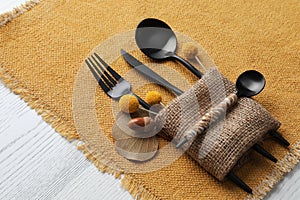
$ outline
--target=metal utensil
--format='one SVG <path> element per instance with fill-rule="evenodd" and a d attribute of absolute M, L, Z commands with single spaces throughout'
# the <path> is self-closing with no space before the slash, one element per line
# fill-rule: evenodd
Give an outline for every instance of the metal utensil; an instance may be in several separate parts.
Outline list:
<path fill-rule="evenodd" d="M 248 70 L 241 74 L 238 78 L 236 82 L 237 96 L 240 97 L 250 97 L 254 96 L 258 94 L 264 89 L 266 82 L 264 76 L 260 73 L 254 70 Z M 277 132 L 273 130 L 268 133 L 275 138 L 283 144 L 283 145 L 288 146 L 291 144 Z"/>
<path fill-rule="evenodd" d="M 158 74 L 151 69 L 145 65 L 128 53 L 125 50 L 121 49 L 121 53 L 124 58 L 130 65 L 134 67 L 135 70 L 142 74 L 156 83 L 161 85 L 175 93 L 176 95 L 180 95 L 184 92 L 178 88 L 163 78 Z"/>
<path fill-rule="evenodd" d="M 174 59 L 180 62 L 194 74 L 198 77 L 201 78 L 203 74 L 193 66 L 187 61 L 176 54 L 177 44 L 177 39 L 175 34 L 169 26 L 164 22 L 160 20 L 152 18 L 147 18 L 140 22 L 136 29 L 135 36 L 136 42 L 141 51 L 150 58 L 158 60 L 170 59 Z"/>
<path fill-rule="evenodd" d="M 254 96 L 258 94 L 262 91 L 265 86 L 266 81 L 265 80 L 264 76 L 259 72 L 254 70 L 249 70 L 244 72 L 238 77 L 238 78 L 236 82 L 237 95 L 239 98 L 242 97 L 250 97 Z"/>
<path fill-rule="evenodd" d="M 132 95 L 136 96 L 139 102 L 145 109 L 150 110 L 150 105 L 149 105 L 141 98 L 137 95 L 132 92 L 130 83 L 124 79 L 106 63 L 102 60 L 98 54 L 94 53 L 88 58 L 85 61 L 98 83 L 104 92 L 110 97 L 114 99 L 118 99 L 124 95 L 127 94 L 132 94 Z"/>
<path fill-rule="evenodd" d="M 258 72 L 254 70 L 250 70 L 241 74 L 238 78 L 236 84 L 237 91 L 237 96 L 240 97 L 244 96 L 245 97 L 249 97 L 254 96 L 258 94 L 262 91 L 264 87 L 266 82 L 264 76 Z M 269 134 L 275 138 L 283 144 L 284 145 L 289 147 L 290 143 L 278 133 L 275 131 L 270 131 Z"/>

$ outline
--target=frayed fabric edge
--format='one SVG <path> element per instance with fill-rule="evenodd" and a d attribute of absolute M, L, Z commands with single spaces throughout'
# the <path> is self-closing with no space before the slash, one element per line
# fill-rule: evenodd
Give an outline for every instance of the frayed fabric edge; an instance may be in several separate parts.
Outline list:
<path fill-rule="evenodd" d="M 81 145 L 77 145 L 78 150 L 82 151 L 88 160 L 92 162 L 101 172 L 106 173 L 113 175 L 116 179 L 121 179 L 121 183 L 124 189 L 128 191 L 134 199 L 139 200 L 159 200 L 161 199 L 155 196 L 156 195 L 151 194 L 151 192 L 145 188 L 136 181 L 130 175 L 126 175 L 123 171 L 119 171 L 105 164 L 103 164 L 103 159 L 98 159 L 96 154 L 89 150 L 89 148 L 88 144 L 82 143 Z"/>
<path fill-rule="evenodd" d="M 131 177 L 123 172 L 115 169 L 105 164 L 105 160 L 98 158 L 96 154 L 89 150 L 88 146 L 82 139 L 75 129 L 69 128 L 73 126 L 67 124 L 65 120 L 61 118 L 55 113 L 52 112 L 50 108 L 19 83 L 14 77 L 10 76 L 8 72 L 4 68 L 0 66 L 0 79 L 13 93 L 17 95 L 26 102 L 29 107 L 33 109 L 57 132 L 71 142 L 77 140 L 78 144 L 77 146 L 78 150 L 82 151 L 88 160 L 92 162 L 97 168 L 100 172 L 105 173 L 111 174 L 116 178 L 121 179 L 121 183 L 125 190 L 129 191 L 130 194 L 136 199 L 155 200 L 160 199 L 154 195 L 137 182 Z"/>
<path fill-rule="evenodd" d="M 264 180 L 263 180 L 255 187 L 253 191 L 253 195 L 249 195 L 244 199 L 251 200 L 260 200 L 264 198 L 273 188 L 284 176 L 285 175 L 293 169 L 295 165 L 299 162 L 300 158 L 300 142 L 298 142 L 290 148 L 288 153 L 278 162 L 274 165 L 274 167 L 270 173 L 270 174 L 266 176 Z"/>
<path fill-rule="evenodd" d="M 68 126 L 62 118 L 58 117 L 57 118 L 57 114 L 53 113 L 48 106 L 41 101 L 21 85 L 15 78 L 9 75 L 7 71 L 0 66 L 0 78 L 3 83 L 15 94 L 17 95 L 26 102 L 29 107 L 33 109 L 48 123 L 53 127 L 55 131 L 60 133 L 63 137 L 67 138 L 70 141 L 75 139 L 79 139 L 79 136 L 76 130 L 69 128 L 72 126 Z"/>
<path fill-rule="evenodd" d="M 16 7 L 11 11 L 4 13 L 0 15 L 0 27 L 6 24 L 14 19 L 19 16 L 33 8 L 33 7 L 39 3 L 40 3 L 41 0 L 30 0 L 25 3 L 21 5 Z"/>

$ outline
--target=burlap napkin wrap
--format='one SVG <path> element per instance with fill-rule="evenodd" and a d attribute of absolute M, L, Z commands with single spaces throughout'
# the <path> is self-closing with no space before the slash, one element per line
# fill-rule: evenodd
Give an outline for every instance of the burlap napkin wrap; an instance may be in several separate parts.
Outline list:
<path fill-rule="evenodd" d="M 254 100 L 250 98 L 239 98 L 237 104 L 227 111 L 227 113 L 222 120 L 212 125 L 202 134 L 197 136 L 186 152 L 194 159 L 207 171 L 219 180 L 223 180 L 228 173 L 254 144 L 263 139 L 266 134 L 271 130 L 279 129 L 280 123 L 270 115 L 264 107 Z M 181 95 L 174 99 L 162 110 L 158 114 L 155 119 L 157 123 L 161 125 L 162 130 L 159 134 L 168 140 L 172 140 L 176 144 L 183 136 L 189 130 L 215 105 L 223 101 L 225 97 L 232 93 L 236 93 L 235 85 L 219 73 L 216 68 L 212 68 L 194 85 L 188 90 Z"/>

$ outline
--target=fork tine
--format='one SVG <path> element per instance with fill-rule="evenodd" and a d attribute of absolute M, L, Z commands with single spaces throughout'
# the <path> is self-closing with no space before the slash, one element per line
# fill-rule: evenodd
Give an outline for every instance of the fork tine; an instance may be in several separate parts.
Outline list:
<path fill-rule="evenodd" d="M 106 93 L 110 90 L 103 82 L 92 66 L 89 62 L 88 60 L 85 60 L 86 63 L 89 68 L 97 81 L 100 86 L 104 91 Z"/>
<path fill-rule="evenodd" d="M 92 62 L 91 58 L 88 58 L 89 61 L 97 71 L 99 73 L 100 77 L 101 78 L 102 78 L 106 85 L 110 88 L 114 87 L 114 85 L 112 85 L 112 83 L 103 75 L 99 69 L 100 68 L 97 68 L 97 65 L 93 62 Z M 102 65 L 98 66 L 99 67 L 102 67 L 100 66 Z"/>
<path fill-rule="evenodd" d="M 100 76 L 102 75 L 98 68 L 96 67 L 92 69 L 94 70 L 94 71 L 99 77 L 99 79 L 101 79 Z M 89 62 L 91 62 L 93 66 L 94 66 L 90 59 L 91 58 L 88 58 Z"/>
<path fill-rule="evenodd" d="M 107 73 L 107 72 L 95 58 L 92 54 L 91 56 L 95 62 L 99 67 L 102 72 L 106 77 L 107 78 L 108 78 L 113 85 L 115 85 L 118 83 L 113 79 L 115 78 L 111 77 L 112 76 Z M 99 73 L 101 73 L 99 70 L 98 68 Z"/>
<path fill-rule="evenodd" d="M 85 62 L 89 68 L 93 75 L 97 81 L 98 83 L 100 79 L 100 77 L 99 76 L 93 68 L 87 59 L 86 58 Z"/>
<path fill-rule="evenodd" d="M 98 59 L 106 68 L 118 82 L 121 78 L 122 80 L 122 77 L 115 71 L 102 59 L 100 57 L 97 53 L 94 53 L 94 54 Z"/>

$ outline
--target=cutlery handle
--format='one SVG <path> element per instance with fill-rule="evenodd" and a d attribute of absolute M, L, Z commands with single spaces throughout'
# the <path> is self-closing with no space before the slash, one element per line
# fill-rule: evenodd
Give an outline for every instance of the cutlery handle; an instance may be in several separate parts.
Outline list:
<path fill-rule="evenodd" d="M 168 88 L 173 92 L 177 95 L 175 96 L 178 96 L 182 94 L 183 92 L 183 91 L 173 85 L 168 83 L 169 82 L 164 83 L 157 83 L 162 85 L 167 88 Z"/>
<path fill-rule="evenodd" d="M 141 106 L 143 106 L 145 109 L 150 110 L 150 108 L 151 106 L 147 103 L 140 97 L 137 95 L 133 93 L 131 94 L 134 95 L 138 100 Z"/>
<path fill-rule="evenodd" d="M 193 66 L 187 61 L 179 56 L 175 54 L 171 56 L 173 57 L 173 58 L 177 60 L 181 63 L 187 68 L 195 75 L 201 79 L 203 75 L 200 71 Z"/>
<path fill-rule="evenodd" d="M 184 92 L 169 82 L 164 79 L 159 75 L 151 69 L 145 67 L 141 67 L 139 66 L 134 68 L 136 69 L 136 70 L 150 79 L 156 83 L 161 85 L 167 88 L 172 91 L 178 96 L 182 94 Z"/>

